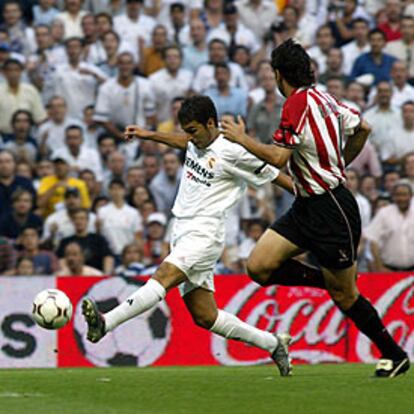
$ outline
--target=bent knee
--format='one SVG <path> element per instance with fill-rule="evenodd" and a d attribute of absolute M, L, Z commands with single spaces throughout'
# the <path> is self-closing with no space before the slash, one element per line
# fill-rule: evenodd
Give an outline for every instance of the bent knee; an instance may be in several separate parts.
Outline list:
<path fill-rule="evenodd" d="M 279 266 L 274 266 L 271 268 L 264 263 L 257 260 L 253 258 L 249 258 L 246 265 L 248 274 L 251 279 L 262 286 L 266 286 L 272 273 L 272 271 L 276 270 Z"/>
<path fill-rule="evenodd" d="M 193 315 L 193 320 L 196 325 L 200 327 L 205 329 L 210 330 L 214 324 L 217 318 L 217 315 Z"/>
<path fill-rule="evenodd" d="M 358 297 L 358 293 L 353 291 L 348 292 L 337 290 L 329 290 L 329 293 L 332 299 L 339 308 L 343 310 L 349 309 L 357 299 Z"/>

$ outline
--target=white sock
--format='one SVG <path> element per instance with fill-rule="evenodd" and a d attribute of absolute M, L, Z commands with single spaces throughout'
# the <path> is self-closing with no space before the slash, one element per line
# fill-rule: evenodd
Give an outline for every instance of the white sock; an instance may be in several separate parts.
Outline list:
<path fill-rule="evenodd" d="M 268 351 L 272 353 L 275 349 L 278 343 L 277 338 L 269 332 L 258 329 L 242 321 L 234 315 L 221 310 L 218 311 L 218 316 L 214 324 L 210 330 L 213 332 L 226 338 L 237 340 L 247 343 Z"/>
<path fill-rule="evenodd" d="M 149 279 L 146 284 L 136 291 L 122 303 L 104 315 L 105 320 L 106 332 L 111 331 L 124 322 L 146 311 L 151 308 L 163 299 L 165 298 L 166 292 L 165 288 L 157 281 L 153 279 Z"/>

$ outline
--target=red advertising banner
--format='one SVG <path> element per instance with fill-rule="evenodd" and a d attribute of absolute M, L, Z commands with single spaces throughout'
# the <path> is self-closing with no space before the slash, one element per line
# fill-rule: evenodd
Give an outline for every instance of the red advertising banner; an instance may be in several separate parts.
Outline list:
<path fill-rule="evenodd" d="M 72 301 L 74 308 L 74 317 L 69 325 L 58 331 L 57 363 L 59 367 L 130 365 L 140 366 L 155 365 L 247 365 L 264 363 L 270 361 L 267 353 L 239 342 L 224 339 L 194 325 L 176 288 L 171 291 L 159 306 L 126 323 L 108 335 L 98 344 L 91 344 L 85 340 L 86 327 L 81 314 L 80 304 L 83 297 L 87 295 L 94 298 L 101 310 L 107 311 L 122 301 L 143 283 L 145 279 L 99 278 L 80 277 L 76 278 L 57 278 L 56 287 L 66 292 Z M 236 315 L 250 324 L 272 332 L 290 332 L 293 337 L 291 351 L 294 361 L 302 363 L 337 362 L 373 362 L 378 356 L 373 346 L 342 314 L 334 305 L 325 291 L 311 288 L 291 287 L 260 287 L 244 275 L 232 276 L 222 275 L 215 278 L 217 303 L 220 308 Z M 414 360 L 414 274 L 366 274 L 360 276 L 358 283 L 361 292 L 370 299 L 381 315 L 386 326 Z"/>

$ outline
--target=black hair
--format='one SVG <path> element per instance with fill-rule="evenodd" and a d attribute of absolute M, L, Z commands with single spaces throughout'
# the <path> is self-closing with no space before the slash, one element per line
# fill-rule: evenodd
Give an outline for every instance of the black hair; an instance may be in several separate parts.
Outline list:
<path fill-rule="evenodd" d="M 221 68 L 226 69 L 229 74 L 230 72 L 230 68 L 228 64 L 224 62 L 219 62 L 214 65 L 215 68 L 215 72 L 218 68 Z"/>
<path fill-rule="evenodd" d="M 375 29 L 370 30 L 368 38 L 371 39 L 373 35 L 378 34 L 380 34 L 385 41 L 386 39 L 386 35 L 383 30 L 382 30 L 378 28 L 373 28 Z"/>
<path fill-rule="evenodd" d="M 185 125 L 193 121 L 198 122 L 204 126 L 206 126 L 208 121 L 212 118 L 216 127 L 218 126 L 218 117 L 216 108 L 213 102 L 209 97 L 205 96 L 194 96 L 184 100 L 180 109 L 178 113 L 178 118 L 181 125 Z"/>
<path fill-rule="evenodd" d="M 72 124 L 68 126 L 65 129 L 65 135 L 68 131 L 72 130 L 76 130 L 80 131 L 80 132 L 83 137 L 83 131 L 82 127 L 79 127 L 81 126 L 74 124 Z"/>
<path fill-rule="evenodd" d="M 107 139 L 111 139 L 115 144 L 116 145 L 117 143 L 116 138 L 112 135 L 106 132 L 104 132 L 98 136 L 97 141 L 98 146 L 100 145 L 103 140 Z"/>
<path fill-rule="evenodd" d="M 64 41 L 65 48 L 66 47 L 68 47 L 69 43 L 75 41 L 79 42 L 82 47 L 84 46 L 84 40 L 82 38 L 74 36 L 75 37 L 70 37 Z"/>
<path fill-rule="evenodd" d="M 40 236 L 40 229 L 36 226 L 32 224 L 26 224 L 20 231 L 19 236 L 23 234 L 26 230 L 34 230 L 39 238 Z"/>
<path fill-rule="evenodd" d="M 412 100 L 408 100 L 406 101 L 402 104 L 401 108 L 403 108 L 408 105 L 414 106 L 412 105 L 414 105 L 414 101 Z"/>
<path fill-rule="evenodd" d="M 107 35 L 109 34 L 113 35 L 117 40 L 119 44 L 120 42 L 120 36 L 113 30 L 109 30 L 102 34 L 101 39 L 104 40 Z"/>
<path fill-rule="evenodd" d="M 362 17 L 358 17 L 358 18 L 353 19 L 351 23 L 352 27 L 356 24 L 358 23 L 362 23 L 369 27 L 369 23 L 368 20 Z"/>
<path fill-rule="evenodd" d="M 3 2 L 2 12 L 4 13 L 5 8 L 9 5 L 14 4 L 18 5 L 21 11 L 22 11 L 22 6 L 21 1 L 17 0 L 7 0 Z"/>
<path fill-rule="evenodd" d="M 110 23 L 111 27 L 113 27 L 113 19 L 111 15 L 105 12 L 100 12 L 95 15 L 95 21 L 100 18 L 103 17 L 107 19 Z"/>
<path fill-rule="evenodd" d="M 171 104 L 173 104 L 177 102 L 183 102 L 186 98 L 182 96 L 176 96 L 178 97 L 174 97 L 171 102 Z"/>
<path fill-rule="evenodd" d="M 212 44 L 217 43 L 221 44 L 226 50 L 227 52 L 228 47 L 226 43 L 221 39 L 217 38 L 214 38 L 208 42 L 208 48 L 210 48 Z"/>
<path fill-rule="evenodd" d="M 126 186 L 123 180 L 118 178 L 113 178 L 110 182 L 108 188 L 112 188 L 115 184 L 116 185 L 120 186 L 125 189 L 126 187 Z"/>
<path fill-rule="evenodd" d="M 13 65 L 18 65 L 22 71 L 24 69 L 24 65 L 23 64 L 20 60 L 13 58 L 7 58 L 3 65 L 3 69 L 7 69 L 8 66 Z"/>
<path fill-rule="evenodd" d="M 41 24 L 37 24 L 34 28 L 35 31 L 40 28 L 42 28 L 47 29 L 47 30 L 50 34 L 51 30 L 50 26 L 46 25 L 47 24 L 39 23 Z"/>
<path fill-rule="evenodd" d="M 330 26 L 327 24 L 322 24 L 324 25 L 319 26 L 316 32 L 316 37 L 318 37 L 319 36 L 321 31 L 327 29 L 329 30 L 332 36 L 333 36 L 332 30 L 331 26 Z"/>
<path fill-rule="evenodd" d="M 28 256 L 23 255 L 23 256 L 18 257 L 16 261 L 16 268 L 24 261 L 30 261 L 34 266 L 34 262 L 32 258 Z"/>
<path fill-rule="evenodd" d="M 163 47 L 162 53 L 162 57 L 165 61 L 168 51 L 171 50 L 177 50 L 179 53 L 181 59 L 183 58 L 183 54 L 182 50 L 179 46 L 175 45 L 169 45 L 164 48 Z"/>
<path fill-rule="evenodd" d="M 184 12 L 185 10 L 185 5 L 179 2 L 175 2 L 171 4 L 169 9 L 170 11 L 170 13 L 176 10 L 181 11 L 179 12 Z"/>
<path fill-rule="evenodd" d="M 30 124 L 32 127 L 34 124 L 34 122 L 32 114 L 30 111 L 22 109 L 17 109 L 13 114 L 11 120 L 11 124 L 13 127 L 16 122 L 18 116 L 23 114 L 27 116 Z"/>
<path fill-rule="evenodd" d="M 271 56 L 271 64 L 274 71 L 278 70 L 283 78 L 292 86 L 295 87 L 311 86 L 315 81 L 315 77 L 314 72 L 311 67 L 311 61 L 309 56 L 301 45 L 290 39 L 289 39 L 273 50 Z"/>

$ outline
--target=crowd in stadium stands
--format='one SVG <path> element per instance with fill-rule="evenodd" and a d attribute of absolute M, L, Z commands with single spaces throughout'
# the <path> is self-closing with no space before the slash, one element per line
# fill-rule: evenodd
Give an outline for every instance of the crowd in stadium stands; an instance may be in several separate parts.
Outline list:
<path fill-rule="evenodd" d="M 220 118 L 241 115 L 245 120 L 249 133 L 266 143 L 272 142 L 272 135 L 279 122 L 284 99 L 278 91 L 270 62 L 272 48 L 289 38 L 294 38 L 308 49 L 317 78 L 317 87 L 328 91 L 345 104 L 361 112 L 374 129 L 369 141 L 347 172 L 346 184 L 354 194 L 360 207 L 364 237 L 359 250 L 359 266 L 362 271 L 386 271 L 414 269 L 414 208 L 411 202 L 414 185 L 414 1 L 384 0 L 83 0 L 0 0 L 0 275 L 134 275 L 151 273 L 168 253 L 172 206 L 179 185 L 184 154 L 150 141 L 123 142 L 125 125 L 136 124 L 163 132 L 181 131 L 177 115 L 184 97 L 203 93 L 213 98 Z M 267 225 L 283 214 L 292 202 L 293 196 L 271 185 L 260 188 L 250 188 L 240 204 L 234 207 L 227 221 L 226 248 L 216 270 L 222 273 L 241 272 L 252 249 Z"/>

